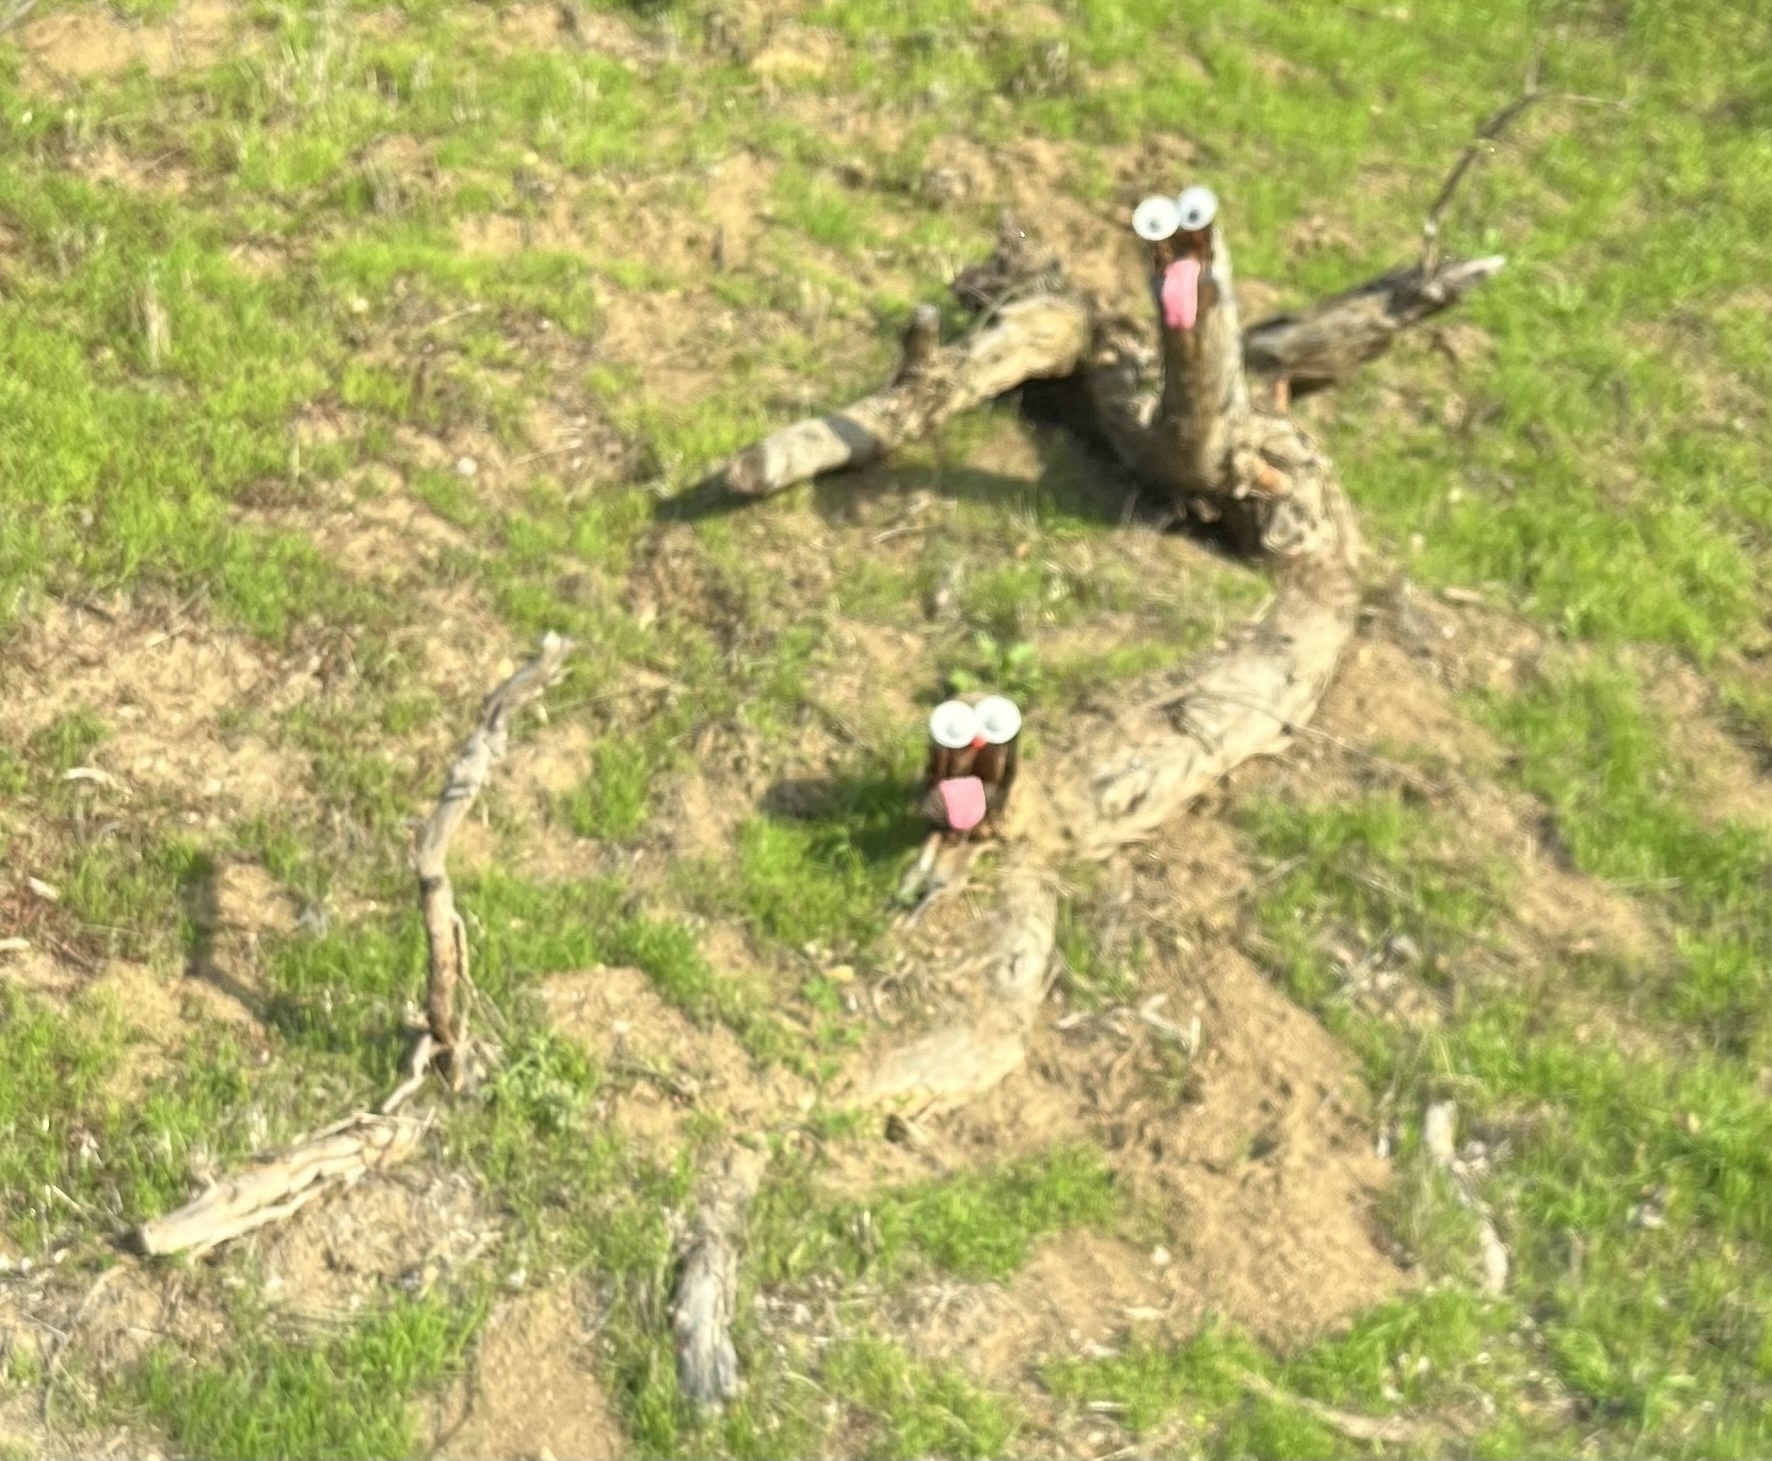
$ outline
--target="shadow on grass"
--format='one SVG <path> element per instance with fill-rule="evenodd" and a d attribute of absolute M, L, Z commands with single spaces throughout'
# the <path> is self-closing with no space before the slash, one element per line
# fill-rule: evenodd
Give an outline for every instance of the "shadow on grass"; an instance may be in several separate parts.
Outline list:
<path fill-rule="evenodd" d="M 184 926 L 185 973 L 231 999 L 252 1016 L 263 1029 L 304 1050 L 346 1057 L 361 1064 L 377 1081 L 398 1068 L 407 1050 L 408 1033 L 398 1020 L 385 1015 L 388 1001 L 340 982 L 336 997 L 325 982 L 300 990 L 260 986 L 241 977 L 218 952 L 219 936 L 227 929 L 219 898 L 220 863 L 210 853 L 193 856 L 178 883 Z M 334 997 L 343 1000 L 342 1008 L 332 1006 Z M 379 961 L 365 955 L 366 967 Z"/>
<path fill-rule="evenodd" d="M 185 925 L 186 974 L 232 999 L 262 1024 L 270 1021 L 270 1002 L 263 994 L 225 968 L 216 956 L 217 935 L 223 924 L 219 896 L 219 867 L 213 856 L 203 852 L 192 858 L 179 881 L 179 897 Z"/>
<path fill-rule="evenodd" d="M 797 825 L 825 838 L 841 840 L 872 868 L 897 862 L 910 850 L 920 845 L 929 828 L 917 808 L 917 792 L 914 779 L 877 768 L 854 776 L 785 777 L 766 790 L 758 808 L 766 818 Z"/>

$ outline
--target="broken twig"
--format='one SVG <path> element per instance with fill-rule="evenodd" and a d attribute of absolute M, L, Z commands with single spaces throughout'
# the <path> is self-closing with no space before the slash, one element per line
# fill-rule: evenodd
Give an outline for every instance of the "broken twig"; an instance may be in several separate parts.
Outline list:
<path fill-rule="evenodd" d="M 560 678 L 563 663 L 574 642 L 550 631 L 543 636 L 538 654 L 488 695 L 479 721 L 455 763 L 436 806 L 417 838 L 415 860 L 428 949 L 427 1019 L 436 1057 L 452 1089 L 460 1090 L 466 1074 L 459 1050 L 465 1038 L 465 1022 L 457 1008 L 456 987 L 469 979 L 466 929 L 455 907 L 445 861 L 449 843 L 484 786 L 492 767 L 506 755 L 510 725 L 515 715 Z"/>

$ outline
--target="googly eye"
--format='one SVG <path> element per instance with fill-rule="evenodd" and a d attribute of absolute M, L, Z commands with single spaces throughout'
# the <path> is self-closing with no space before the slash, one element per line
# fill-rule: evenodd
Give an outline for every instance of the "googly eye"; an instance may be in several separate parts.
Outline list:
<path fill-rule="evenodd" d="M 946 701 L 936 707 L 930 718 L 929 727 L 931 737 L 942 747 L 955 750 L 966 748 L 971 744 L 978 728 L 977 717 L 973 708 L 964 702 L 956 699 Z"/>
<path fill-rule="evenodd" d="M 1132 220 L 1134 231 L 1142 238 L 1152 243 L 1172 237 L 1179 225 L 1180 215 L 1176 199 L 1154 195 L 1142 201 L 1135 210 Z"/>
<path fill-rule="evenodd" d="M 1012 700 L 1000 695 L 993 695 L 981 700 L 975 710 L 979 729 L 989 744 L 1002 745 L 1015 738 L 1021 728 L 1022 718 L 1019 709 Z"/>
<path fill-rule="evenodd" d="M 1214 193 L 1202 184 L 1186 188 L 1176 199 L 1174 205 L 1178 228 L 1192 232 L 1208 227 L 1216 216 L 1218 201 Z"/>

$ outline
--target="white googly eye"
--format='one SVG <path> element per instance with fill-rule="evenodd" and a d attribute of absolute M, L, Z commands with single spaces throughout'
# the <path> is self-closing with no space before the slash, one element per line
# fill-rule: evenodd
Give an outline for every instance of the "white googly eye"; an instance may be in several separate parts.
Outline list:
<path fill-rule="evenodd" d="M 1180 216 L 1176 199 L 1154 195 L 1146 199 L 1135 209 L 1132 220 L 1134 231 L 1145 240 L 1155 242 L 1169 238 L 1177 231 Z"/>
<path fill-rule="evenodd" d="M 975 710 L 979 729 L 989 744 L 1002 745 L 1015 738 L 1021 728 L 1022 718 L 1019 709 L 1012 700 L 1000 695 L 993 695 L 981 700 Z"/>
<path fill-rule="evenodd" d="M 977 717 L 972 707 L 961 700 L 948 700 L 937 707 L 930 717 L 929 726 L 931 737 L 944 748 L 957 750 L 970 746 L 977 731 Z"/>
<path fill-rule="evenodd" d="M 1205 186 L 1195 185 L 1184 190 L 1174 202 L 1177 224 L 1180 229 L 1192 232 L 1208 227 L 1216 216 L 1218 201 L 1214 193 Z"/>

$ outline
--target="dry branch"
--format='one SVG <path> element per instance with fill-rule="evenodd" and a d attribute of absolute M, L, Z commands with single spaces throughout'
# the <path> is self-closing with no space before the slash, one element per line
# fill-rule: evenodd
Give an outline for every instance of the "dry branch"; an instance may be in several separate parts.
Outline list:
<path fill-rule="evenodd" d="M 445 862 L 449 843 L 484 786 L 492 768 L 506 753 L 510 723 L 518 711 L 559 679 L 563 662 L 573 646 L 572 641 L 550 631 L 543 637 L 537 656 L 492 691 L 483 704 L 480 720 L 453 767 L 436 807 L 418 835 L 415 859 L 428 948 L 427 1019 L 436 1058 L 452 1088 L 459 1089 L 466 1074 L 458 1051 L 465 1034 L 464 1021 L 456 1006 L 457 985 L 469 978 L 466 930 L 456 909 Z"/>
<path fill-rule="evenodd" d="M 146 1257 L 189 1251 L 195 1256 L 262 1225 L 286 1218 L 335 1187 L 351 1185 L 369 1172 L 399 1163 L 414 1154 L 427 1121 L 390 1115 L 360 1113 L 323 1130 L 281 1154 L 211 1188 L 184 1207 L 139 1226 L 135 1235 L 137 1248 Z"/>
<path fill-rule="evenodd" d="M 746 1209 L 756 1192 L 768 1160 L 765 1155 L 739 1146 L 729 1153 L 717 1178 L 708 1185 L 690 1232 L 670 1311 L 681 1389 L 695 1404 L 718 1407 L 735 1397 L 741 1388 L 738 1358 L 730 1335 L 738 1294 L 738 1261 Z"/>
<path fill-rule="evenodd" d="M 1418 264 L 1395 270 L 1326 300 L 1301 313 L 1271 317 L 1250 327 L 1244 334 L 1244 361 L 1250 372 L 1286 379 L 1292 394 L 1299 395 L 1344 381 L 1363 365 L 1383 354 L 1399 333 L 1449 309 L 1505 267 L 1505 256 L 1496 255 L 1468 261 Z"/>
<path fill-rule="evenodd" d="M 1369 1417 L 1338 1409 L 1319 1401 L 1284 1390 L 1261 1375 L 1245 1371 L 1239 1377 L 1246 1389 L 1272 1404 L 1287 1406 L 1299 1410 L 1351 1440 L 1366 1444 L 1397 1445 L 1419 1448 L 1430 1447 L 1446 1439 L 1443 1428 L 1404 1417 Z"/>
<path fill-rule="evenodd" d="M 1457 1157 L 1455 1138 L 1457 1114 L 1453 1102 L 1439 1102 L 1427 1108 L 1423 1124 L 1423 1145 L 1433 1163 L 1451 1179 L 1456 1197 L 1477 1218 L 1479 1255 L 1483 1273 L 1483 1287 L 1487 1293 L 1498 1295 L 1505 1291 L 1509 1274 L 1508 1252 L 1496 1229 L 1488 1206 L 1474 1190 L 1466 1164 Z"/>
<path fill-rule="evenodd" d="M 39 0 L 21 0 L 14 8 L 0 19 L 0 34 L 4 34 L 24 20 L 36 6 Z"/>
<path fill-rule="evenodd" d="M 516 712 L 556 680 L 573 642 L 551 632 L 543 637 L 537 656 L 487 696 L 478 726 L 469 738 L 434 811 L 419 835 L 416 859 L 430 958 L 427 1004 L 429 1028 L 415 1044 L 402 1083 L 384 1100 L 379 1112 L 354 1115 L 303 1140 L 284 1153 L 260 1160 L 250 1171 L 214 1186 L 179 1210 L 141 1225 L 136 1231 L 137 1248 L 147 1257 L 186 1251 L 198 1254 L 262 1225 L 287 1218 L 323 1194 L 411 1156 L 430 1118 L 411 1119 L 394 1114 L 422 1085 L 434 1060 L 445 1062 L 444 1072 L 458 1088 L 464 1071 L 461 1058 L 462 1024 L 454 1010 L 455 989 L 468 978 L 465 929 L 456 911 L 445 865 L 448 843 L 507 746 L 509 725 Z"/>
<path fill-rule="evenodd" d="M 894 383 L 842 411 L 790 425 L 738 454 L 715 476 L 727 490 L 743 496 L 765 496 L 832 471 L 865 465 L 907 442 L 925 436 L 956 414 L 978 407 L 1032 378 L 1067 376 L 1075 370 L 1089 341 L 1089 314 L 1081 299 L 1047 294 L 1007 305 L 997 319 L 953 345 L 935 349 L 933 312 L 915 321 Z"/>

